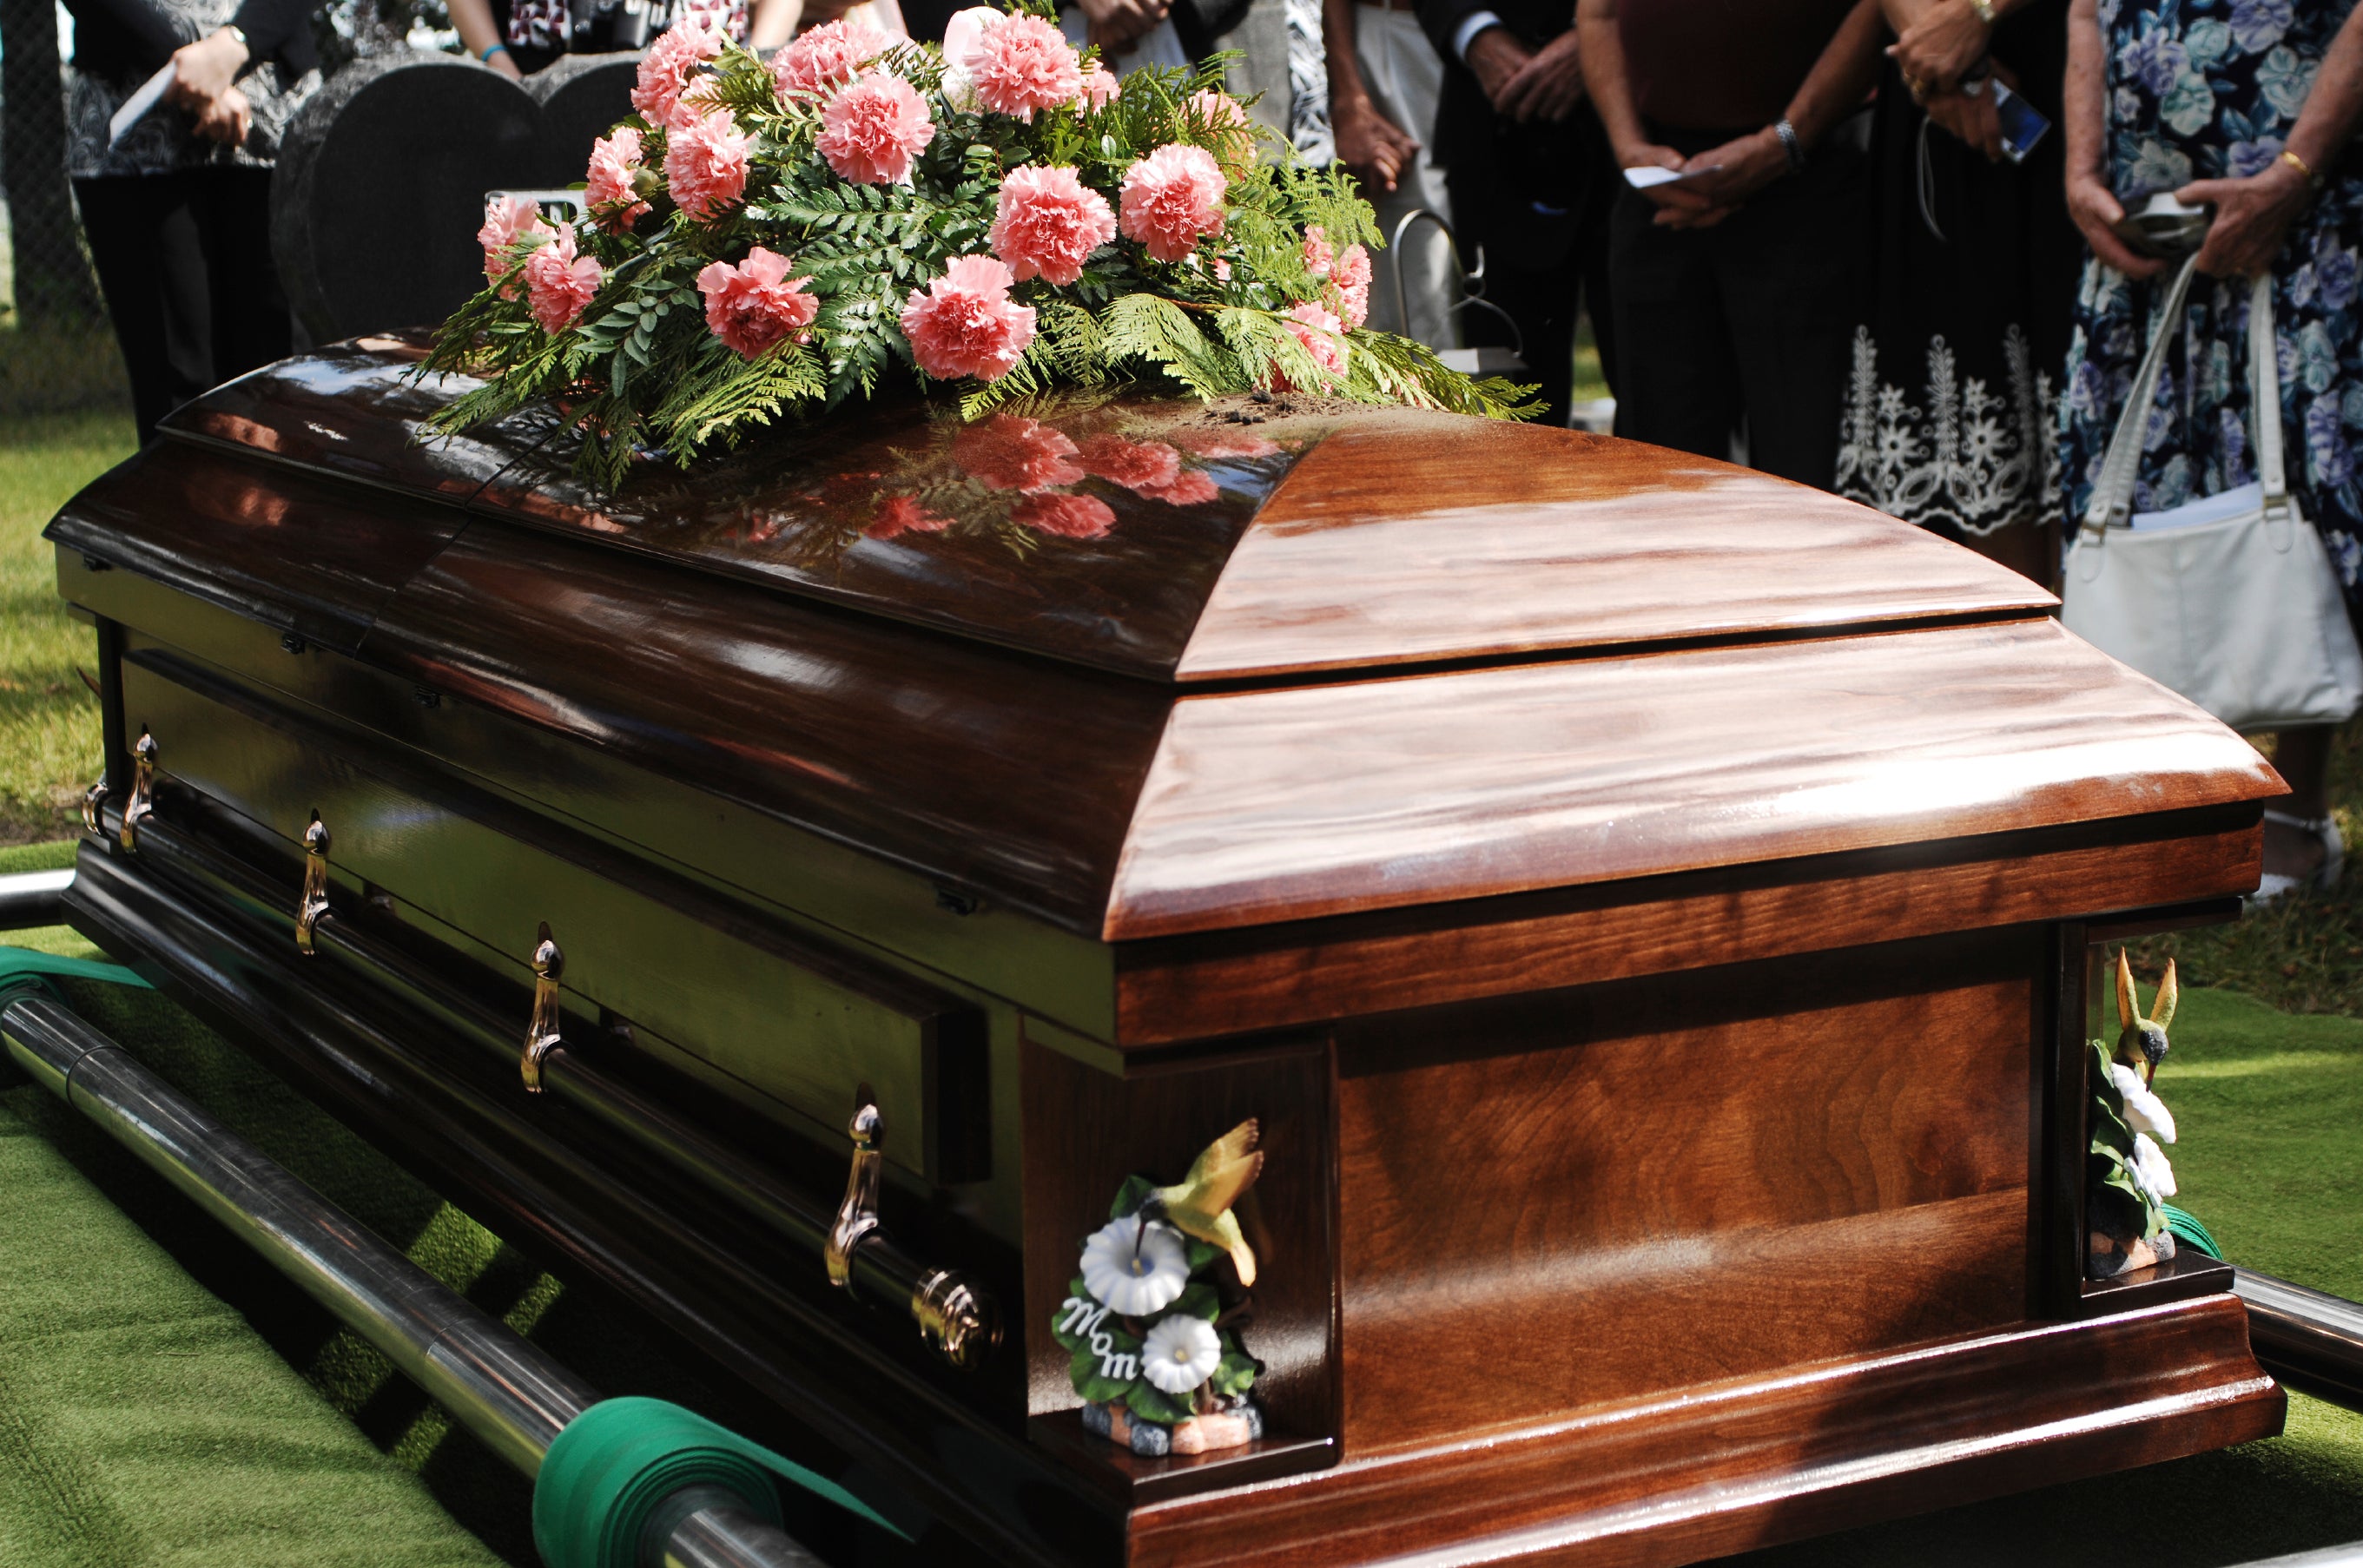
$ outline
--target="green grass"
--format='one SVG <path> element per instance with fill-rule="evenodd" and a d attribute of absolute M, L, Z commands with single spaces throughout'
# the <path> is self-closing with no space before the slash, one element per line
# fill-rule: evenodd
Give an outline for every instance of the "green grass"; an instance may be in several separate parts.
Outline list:
<path fill-rule="evenodd" d="M 74 414 L 20 415 L 0 422 L 0 845 L 58 838 L 72 831 L 81 792 L 99 770 L 99 708 L 76 669 L 95 673 L 91 631 L 69 619 L 56 592 L 52 550 L 39 536 L 51 515 L 77 490 L 133 450 L 133 428 L 128 413 L 87 412 Z"/>

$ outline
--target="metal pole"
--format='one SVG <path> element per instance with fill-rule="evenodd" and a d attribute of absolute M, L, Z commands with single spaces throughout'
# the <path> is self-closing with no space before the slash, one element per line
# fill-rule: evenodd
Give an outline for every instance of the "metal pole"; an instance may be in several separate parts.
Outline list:
<path fill-rule="evenodd" d="M 2363 1305 L 2243 1267 L 2235 1270 L 2235 1289 L 2247 1309 L 2252 1346 L 2260 1363 L 2279 1378 L 2306 1392 L 2353 1409 L 2363 1409 Z"/>
<path fill-rule="evenodd" d="M 530 1478 L 560 1430 L 600 1397 L 595 1390 L 496 1320 L 482 1312 L 183 1097 L 68 1009 L 39 994 L 20 992 L 0 1009 L 0 1031 L 10 1056 L 39 1082 L 89 1117 L 375 1346 L 498 1454 Z M 651 1517 L 638 1556 L 643 1568 L 818 1568 L 813 1554 L 722 1488 L 696 1485 L 668 1498 Z"/>
<path fill-rule="evenodd" d="M 0 932 L 13 932 L 64 923 L 63 895 L 74 878 L 72 868 L 29 872 L 0 876 Z"/>

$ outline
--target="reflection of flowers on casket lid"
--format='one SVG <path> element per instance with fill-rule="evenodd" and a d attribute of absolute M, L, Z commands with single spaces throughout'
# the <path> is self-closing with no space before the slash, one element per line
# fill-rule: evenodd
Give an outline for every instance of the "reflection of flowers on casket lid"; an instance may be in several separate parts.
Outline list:
<path fill-rule="evenodd" d="M 1180 454 L 1174 447 L 1162 442 L 1134 442 L 1110 433 L 1087 437 L 1080 448 L 1078 462 L 1090 473 L 1138 491 L 1170 484 L 1180 472 Z"/>
<path fill-rule="evenodd" d="M 1218 488 L 1207 475 L 1196 470 L 1182 470 L 1163 483 L 1138 487 L 1137 494 L 1177 506 L 1200 504 L 1216 500 L 1219 494 Z"/>
<path fill-rule="evenodd" d="M 1204 1384 L 1221 1362 L 1222 1348 L 1218 1333 L 1209 1321 L 1187 1311 L 1172 1313 L 1153 1325 L 1145 1337 L 1141 1355 L 1143 1375 L 1159 1390 L 1170 1395 L 1184 1394 Z"/>
<path fill-rule="evenodd" d="M 1189 1282 L 1187 1250 L 1180 1232 L 1170 1226 L 1135 1215 L 1114 1220 L 1085 1241 L 1080 1266 L 1086 1287 L 1099 1300 L 1124 1317 L 1139 1317 L 1159 1312 L 1178 1299 Z"/>
<path fill-rule="evenodd" d="M 1083 480 L 1086 471 L 1071 460 L 1078 455 L 1076 444 L 1057 427 L 1028 418 L 1004 414 L 960 429 L 953 438 L 950 455 L 963 472 L 991 489 L 1033 493 Z"/>
<path fill-rule="evenodd" d="M 949 528 L 951 520 L 926 508 L 911 496 L 897 494 L 887 497 L 880 505 L 876 518 L 863 531 L 868 536 L 882 540 L 894 538 L 906 532 L 938 533 Z"/>
<path fill-rule="evenodd" d="M 1012 520 L 1038 532 L 1074 539 L 1091 539 L 1104 536 L 1115 524 L 1115 513 L 1105 502 L 1093 496 L 1055 492 L 1026 497 L 1012 509 Z"/>

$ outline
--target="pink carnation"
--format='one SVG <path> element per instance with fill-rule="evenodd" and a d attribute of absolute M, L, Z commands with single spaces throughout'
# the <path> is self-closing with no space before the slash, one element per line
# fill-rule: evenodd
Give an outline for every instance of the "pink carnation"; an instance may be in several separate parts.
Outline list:
<path fill-rule="evenodd" d="M 1118 78 L 1095 59 L 1082 69 L 1076 107 L 1089 111 L 1098 111 L 1121 95 Z"/>
<path fill-rule="evenodd" d="M 942 381 L 968 375 L 989 381 L 1007 372 L 1022 357 L 1037 333 L 1034 308 L 1014 303 L 1008 293 L 1015 280 L 1007 265 L 987 255 L 954 258 L 926 292 L 913 291 L 901 315 L 901 326 L 922 371 Z"/>
<path fill-rule="evenodd" d="M 596 259 L 577 256 L 575 226 L 569 224 L 558 226 L 552 238 L 531 253 L 525 265 L 529 307 L 534 317 L 546 333 L 557 334 L 578 319 L 597 292 L 604 273 Z"/>
<path fill-rule="evenodd" d="M 1071 460 L 1079 454 L 1076 445 L 1060 430 L 1032 419 L 1004 414 L 961 429 L 954 437 L 951 456 L 964 472 L 990 489 L 1035 493 L 1082 480 L 1087 473 Z"/>
<path fill-rule="evenodd" d="M 1300 303 L 1290 309 L 1288 327 L 1310 352 L 1318 366 L 1332 378 L 1343 378 L 1346 372 L 1346 347 L 1343 337 L 1344 325 L 1337 315 L 1313 303 Z M 1284 390 L 1291 384 L 1285 375 L 1275 368 L 1274 373 L 1279 386 Z"/>
<path fill-rule="evenodd" d="M 1317 279 L 1326 279 L 1330 275 L 1334 260 L 1334 252 L 1326 237 L 1326 230 L 1322 225 L 1309 225 L 1304 233 L 1302 248 L 1304 263 L 1307 273 Z"/>
<path fill-rule="evenodd" d="M 1180 472 L 1180 453 L 1172 447 L 1162 442 L 1136 443 L 1107 433 L 1089 437 L 1080 448 L 1079 462 L 1088 472 L 1141 492 L 1171 483 Z"/>
<path fill-rule="evenodd" d="M 538 204 L 530 196 L 512 195 L 505 200 L 487 199 L 484 222 L 476 237 L 484 253 L 484 269 L 488 282 L 499 281 L 516 261 L 511 248 L 521 238 L 552 232 L 542 219 Z M 514 283 L 504 290 L 504 298 L 516 297 Z"/>
<path fill-rule="evenodd" d="M 669 126 L 663 171 L 671 197 L 683 213 L 700 222 L 714 220 L 743 196 L 749 170 L 749 155 L 756 138 L 738 132 L 730 112 L 719 107 L 701 112 L 682 104 Z"/>
<path fill-rule="evenodd" d="M 1138 494 L 1177 506 L 1197 504 L 1216 500 L 1219 492 L 1214 481 L 1202 471 L 1187 470 L 1176 474 L 1170 480 L 1159 485 L 1138 487 Z"/>
<path fill-rule="evenodd" d="M 1082 92 L 1082 80 L 1076 52 L 1055 25 L 1036 16 L 1005 16 L 982 26 L 965 61 L 980 102 L 987 109 L 1030 122 L 1035 111 L 1071 104 Z"/>
<path fill-rule="evenodd" d="M 1078 539 L 1091 539 L 1104 536 L 1115 522 L 1114 511 L 1104 502 L 1093 496 L 1063 493 L 1031 496 L 1012 509 L 1012 519 L 1040 533 Z"/>
<path fill-rule="evenodd" d="M 1225 167 L 1241 171 L 1256 162 L 1256 150 L 1252 124 L 1243 105 L 1226 94 L 1210 88 L 1193 94 L 1188 104 L 1194 116 L 1208 127 L 1216 156 Z"/>
<path fill-rule="evenodd" d="M 1348 247 L 1337 259 L 1330 280 L 1340 299 L 1342 317 L 1348 326 L 1359 328 L 1367 323 L 1371 277 L 1371 263 L 1367 250 L 1359 243 Z"/>
<path fill-rule="evenodd" d="M 609 135 L 595 140 L 588 167 L 585 190 L 586 202 L 596 219 L 612 232 L 620 232 L 650 209 L 649 204 L 639 198 L 634 179 L 642 167 L 643 151 L 641 131 L 624 125 Z"/>
<path fill-rule="evenodd" d="M 869 537 L 890 540 L 906 532 L 937 533 L 949 527 L 950 520 L 924 507 L 910 495 L 897 494 L 888 498 L 881 504 L 877 517 L 863 531 Z"/>
<path fill-rule="evenodd" d="M 855 81 L 863 66 L 892 50 L 894 40 L 878 28 L 838 21 L 826 22 L 807 31 L 778 51 L 771 61 L 772 74 L 782 96 L 792 101 L 817 101 L 834 87 Z"/>
<path fill-rule="evenodd" d="M 637 84 L 629 95 L 633 107 L 654 127 L 670 123 L 689 72 L 701 62 L 719 55 L 723 41 L 719 34 L 704 27 L 685 24 L 670 28 L 653 43 L 638 66 Z"/>
<path fill-rule="evenodd" d="M 1135 163 L 1126 173 L 1121 189 L 1121 229 L 1124 235 L 1141 243 L 1148 255 L 1158 261 L 1175 262 L 1191 254 L 1200 237 L 1222 234 L 1224 224 L 1224 199 L 1228 182 L 1211 154 L 1200 148 L 1167 143 Z"/>
<path fill-rule="evenodd" d="M 759 245 L 750 249 L 742 264 L 713 261 L 699 272 L 695 282 L 704 298 L 706 321 L 713 334 L 746 359 L 757 358 L 793 333 L 801 337 L 817 315 L 818 300 L 804 288 L 809 278 L 788 279 L 788 259 Z"/>
<path fill-rule="evenodd" d="M 1116 237 L 1115 217 L 1104 197 L 1082 184 L 1072 168 L 1026 164 L 1009 172 L 1000 186 L 996 218 L 989 238 L 993 249 L 1020 281 L 1038 276 L 1060 286 L 1075 283 L 1090 253 Z"/>
<path fill-rule="evenodd" d="M 908 82 L 889 72 L 872 71 L 834 94 L 823 110 L 823 127 L 815 144 L 833 171 L 846 180 L 860 183 L 882 184 L 906 182 L 915 159 L 933 139 L 937 130 L 920 96 Z"/>

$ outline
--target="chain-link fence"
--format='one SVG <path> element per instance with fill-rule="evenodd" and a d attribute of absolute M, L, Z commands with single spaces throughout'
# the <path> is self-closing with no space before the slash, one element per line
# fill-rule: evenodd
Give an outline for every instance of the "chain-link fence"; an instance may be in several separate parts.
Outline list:
<path fill-rule="evenodd" d="M 0 0 L 0 414 L 128 405 L 128 384 L 77 218 L 66 165 L 64 60 L 70 56 L 72 19 L 58 0 Z M 440 0 L 333 0 L 314 16 L 325 71 L 332 72 L 358 56 L 408 47 L 441 48 L 449 42 L 449 21 Z"/>

